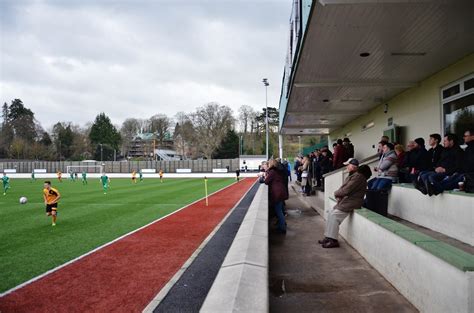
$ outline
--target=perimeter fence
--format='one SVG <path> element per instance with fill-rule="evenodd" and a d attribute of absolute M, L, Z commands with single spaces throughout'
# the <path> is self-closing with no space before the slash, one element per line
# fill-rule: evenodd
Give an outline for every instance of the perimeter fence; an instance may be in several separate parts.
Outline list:
<path fill-rule="evenodd" d="M 208 173 L 213 171 L 213 169 L 226 169 L 230 172 L 235 171 L 239 168 L 239 158 L 233 159 L 215 159 L 193 160 L 148 161 L 116 161 L 92 162 L 70 161 L 12 161 L 0 162 L 0 173 L 6 170 L 16 170 L 17 173 L 30 173 L 36 169 L 44 169 L 49 173 L 54 173 L 58 171 L 66 173 L 68 166 L 82 166 L 80 167 L 91 173 L 95 173 L 100 171 L 98 166 L 102 165 L 107 173 L 129 173 L 135 170 L 136 171 L 143 169 L 156 169 L 156 173 L 161 169 L 166 173 L 175 173 L 177 169 L 189 169 L 193 173 Z"/>

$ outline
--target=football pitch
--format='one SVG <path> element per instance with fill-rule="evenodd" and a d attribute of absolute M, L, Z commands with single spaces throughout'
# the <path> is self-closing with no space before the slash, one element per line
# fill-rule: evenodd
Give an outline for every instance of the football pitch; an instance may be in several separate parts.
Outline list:
<path fill-rule="evenodd" d="M 11 188 L 4 197 L 0 193 L 0 292 L 3 292 L 119 237 L 204 197 L 204 179 L 167 179 L 162 183 L 157 179 L 149 179 L 133 184 L 130 179 L 113 179 L 108 194 L 104 195 L 99 179 L 89 179 L 88 185 L 84 185 L 79 181 L 73 182 L 64 180 L 62 184 L 53 179 L 53 187 L 58 189 L 61 194 L 61 199 L 59 204 L 57 226 L 51 226 L 51 217 L 46 217 L 42 194 L 43 180 L 39 179 L 35 182 L 25 179 L 17 179 L 11 178 Z M 208 179 L 208 192 L 212 193 L 234 182 L 231 178 Z M 22 195 L 28 198 L 28 204 L 21 205 L 18 200 Z"/>

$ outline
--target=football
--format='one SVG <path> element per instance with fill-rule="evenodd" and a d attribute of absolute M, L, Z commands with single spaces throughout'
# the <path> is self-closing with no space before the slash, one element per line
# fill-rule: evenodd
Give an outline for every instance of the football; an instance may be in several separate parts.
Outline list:
<path fill-rule="evenodd" d="M 27 202 L 27 198 L 25 197 L 20 197 L 19 201 L 21 205 L 22 204 L 26 204 Z"/>

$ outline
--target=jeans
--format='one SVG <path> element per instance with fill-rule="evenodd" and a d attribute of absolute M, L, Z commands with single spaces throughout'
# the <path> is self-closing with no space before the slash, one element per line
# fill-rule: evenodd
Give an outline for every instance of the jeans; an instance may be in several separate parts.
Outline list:
<path fill-rule="evenodd" d="M 452 190 L 458 188 L 458 183 L 463 181 L 464 179 L 464 174 L 458 174 L 456 173 L 452 175 L 444 178 L 440 183 L 443 190 Z"/>
<path fill-rule="evenodd" d="M 427 184 L 431 184 L 433 187 L 433 191 L 437 194 L 441 193 L 444 189 L 443 188 L 442 181 L 448 176 L 444 173 L 439 173 L 432 171 L 428 171 L 430 172 L 422 172 L 420 175 L 420 180 L 424 182 L 423 183 Z"/>
<path fill-rule="evenodd" d="M 286 223 L 283 211 L 284 203 L 283 201 L 277 201 L 279 202 L 275 203 L 274 210 L 275 208 L 275 213 L 278 219 L 278 229 L 283 232 L 286 232 Z"/>
<path fill-rule="evenodd" d="M 392 186 L 392 179 L 390 178 L 375 178 L 373 179 L 368 181 L 368 186 L 366 187 L 370 190 L 390 190 Z"/>

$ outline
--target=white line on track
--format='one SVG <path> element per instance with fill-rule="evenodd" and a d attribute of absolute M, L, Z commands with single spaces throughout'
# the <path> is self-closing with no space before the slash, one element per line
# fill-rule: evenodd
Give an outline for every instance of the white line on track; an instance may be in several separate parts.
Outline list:
<path fill-rule="evenodd" d="M 91 254 L 112 244 L 143 229 L 184 209 L 196 203 L 205 199 L 205 197 L 203 197 L 179 209 L 168 214 L 145 225 L 135 230 L 121 236 L 111 241 L 88 252 L 65 263 L 44 273 L 29 280 L 6 291 L 0 294 L 0 298 L 5 296 L 46 276 L 75 262 Z M 218 190 L 208 195 L 209 197 L 237 183 L 235 182 Z"/>

